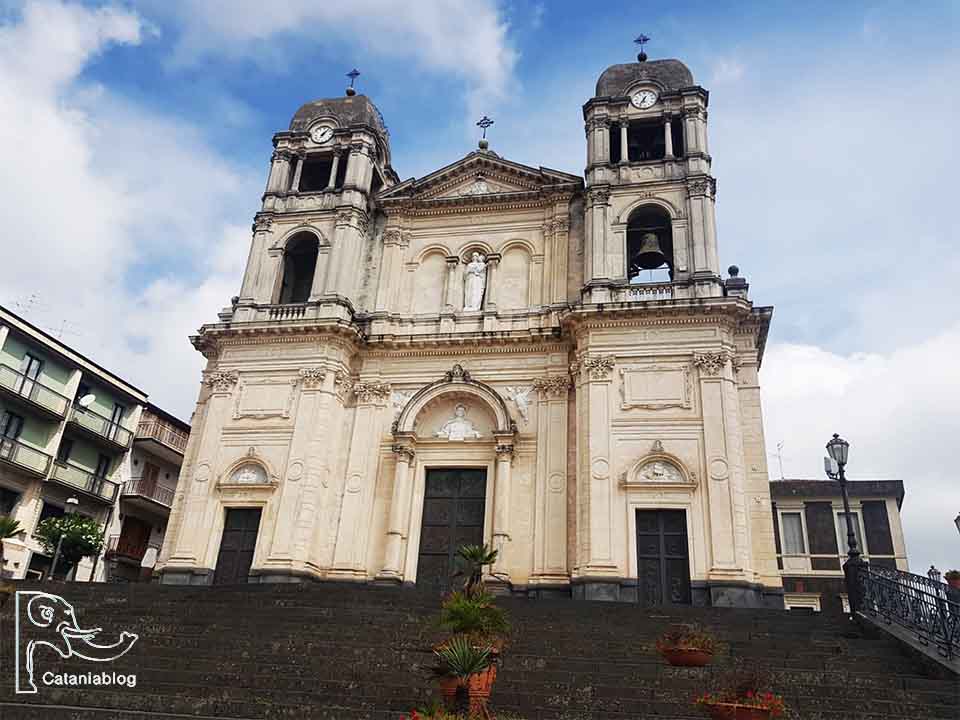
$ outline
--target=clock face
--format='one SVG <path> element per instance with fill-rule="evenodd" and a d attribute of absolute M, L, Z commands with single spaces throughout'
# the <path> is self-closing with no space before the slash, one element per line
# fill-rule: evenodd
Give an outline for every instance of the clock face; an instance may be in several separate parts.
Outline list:
<path fill-rule="evenodd" d="M 310 130 L 311 139 L 315 142 L 319 144 L 325 143 L 331 139 L 333 135 L 333 128 L 326 126 L 316 126 Z"/>
<path fill-rule="evenodd" d="M 646 109 L 652 107 L 657 101 L 658 97 L 656 92 L 652 90 L 640 90 L 631 97 L 631 102 L 633 106 L 639 109 Z"/>

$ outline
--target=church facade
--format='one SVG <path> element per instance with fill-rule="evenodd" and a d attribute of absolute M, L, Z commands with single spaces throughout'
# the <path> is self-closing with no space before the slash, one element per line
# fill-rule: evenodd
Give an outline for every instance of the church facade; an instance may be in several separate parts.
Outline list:
<path fill-rule="evenodd" d="M 446 587 L 455 568 L 455 550 L 464 543 L 488 543 L 500 551 L 490 579 L 505 592 L 543 597 L 782 607 L 757 377 L 772 308 L 753 306 L 738 272 L 721 277 L 714 212 L 716 187 L 707 142 L 707 95 L 680 61 L 643 59 L 606 69 L 583 108 L 587 164 L 584 176 L 512 162 L 486 145 L 425 177 L 401 181 L 391 165 L 389 139 L 380 113 L 366 96 L 353 94 L 305 104 L 274 140 L 275 150 L 239 296 L 192 340 L 208 359 L 159 569 L 164 583 L 346 581 Z"/>

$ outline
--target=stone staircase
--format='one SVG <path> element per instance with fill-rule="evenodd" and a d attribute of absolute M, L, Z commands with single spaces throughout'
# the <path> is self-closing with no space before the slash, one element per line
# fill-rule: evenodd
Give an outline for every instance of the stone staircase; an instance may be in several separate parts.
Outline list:
<path fill-rule="evenodd" d="M 111 642 L 124 629 L 141 636 L 128 655 L 108 664 L 61 659 L 50 649 L 37 650 L 37 672 L 108 672 L 137 675 L 137 687 L 41 687 L 36 695 L 15 695 L 13 681 L 13 600 L 0 613 L 0 719 L 5 720 L 137 720 L 180 717 L 273 720 L 398 720 L 400 714 L 429 699 L 432 683 L 427 673 L 433 631 L 428 623 L 438 606 L 438 597 L 411 590 L 343 585 L 255 585 L 212 589 L 143 585 L 50 584 L 42 589 L 61 595 L 74 605 L 79 625 L 104 627 L 102 642 Z M 774 611 L 705 608 L 643 609 L 631 604 L 504 599 L 517 635 L 504 659 L 492 700 L 493 707 L 532 720 L 691 719 L 705 717 L 690 701 L 703 690 L 712 673 L 721 672 L 737 658 L 767 668 L 796 717 L 806 720 L 878 720 L 885 718 L 956 720 L 960 715 L 960 685 L 957 678 L 928 671 L 928 665 L 904 653 L 896 640 L 839 616 L 800 615 Z M 697 621 L 713 630 L 725 646 L 710 669 L 670 668 L 657 656 L 653 642 L 668 624 Z M 41 588 L 23 583 L 21 590 Z"/>

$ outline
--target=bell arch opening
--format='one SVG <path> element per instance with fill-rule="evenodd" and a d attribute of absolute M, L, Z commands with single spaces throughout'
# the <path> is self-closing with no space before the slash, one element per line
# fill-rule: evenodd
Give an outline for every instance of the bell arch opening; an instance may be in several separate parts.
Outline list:
<path fill-rule="evenodd" d="M 310 232 L 302 232 L 297 234 L 287 242 L 283 257 L 283 273 L 278 302 L 282 304 L 286 304 L 307 302 L 311 293 L 317 261 L 319 245 L 317 237 Z"/>
<path fill-rule="evenodd" d="M 627 274 L 628 281 L 633 284 L 672 282 L 674 276 L 673 243 L 671 220 L 669 213 L 664 209 L 656 205 L 643 205 L 632 212 L 628 219 L 626 236 Z"/>

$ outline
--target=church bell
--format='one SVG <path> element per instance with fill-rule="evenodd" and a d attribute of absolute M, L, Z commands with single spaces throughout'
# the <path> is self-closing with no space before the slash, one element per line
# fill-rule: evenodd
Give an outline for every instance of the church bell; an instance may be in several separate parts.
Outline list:
<path fill-rule="evenodd" d="M 652 232 L 647 232 L 642 235 L 639 249 L 632 259 L 633 264 L 641 269 L 656 269 L 667 263 L 667 259 L 660 246 L 658 238 L 656 234 Z"/>

